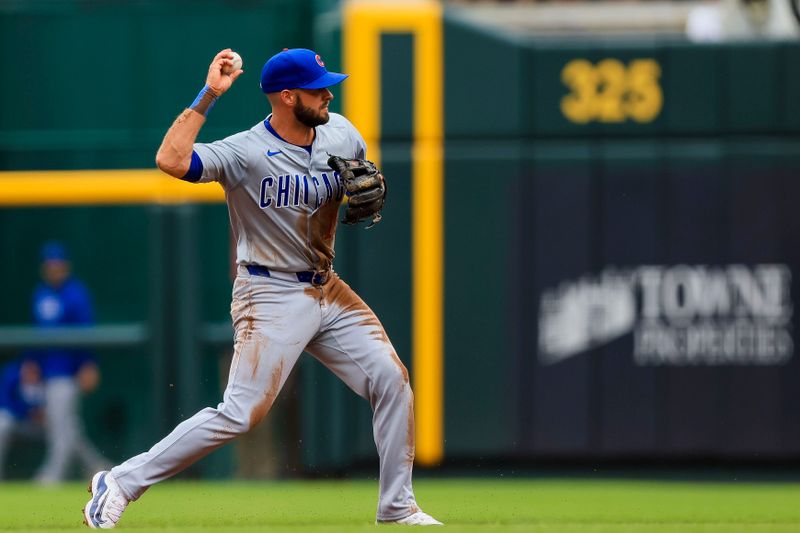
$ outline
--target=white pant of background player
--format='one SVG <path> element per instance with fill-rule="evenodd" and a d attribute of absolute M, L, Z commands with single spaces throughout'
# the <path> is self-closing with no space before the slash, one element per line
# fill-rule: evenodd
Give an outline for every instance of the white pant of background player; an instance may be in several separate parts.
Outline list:
<path fill-rule="evenodd" d="M 234 355 L 223 400 L 216 408 L 206 408 L 179 425 L 166 437 L 147 452 L 132 458 L 111 471 L 122 492 L 130 500 L 136 499 L 150 486 L 176 474 L 210 452 L 255 426 L 266 415 L 293 367 L 304 350 L 316 357 L 359 395 L 370 401 L 373 411 L 373 432 L 380 460 L 380 495 L 377 514 L 377 520 L 397 520 L 418 511 L 411 484 L 414 449 L 413 397 L 407 373 L 376 316 L 345 282 L 333 272 L 327 283 L 319 287 L 306 283 L 253 275 L 240 265 L 233 289 L 232 317 L 235 331 Z"/>
<path fill-rule="evenodd" d="M 36 480 L 44 485 L 62 482 L 68 477 L 69 469 L 75 457 L 79 460 L 85 471 L 94 471 L 109 464 L 108 460 L 96 449 L 86 436 L 80 412 L 80 390 L 76 379 L 72 376 L 49 378 L 45 383 L 45 414 L 47 445 L 47 451 L 44 462 L 36 475 Z"/>

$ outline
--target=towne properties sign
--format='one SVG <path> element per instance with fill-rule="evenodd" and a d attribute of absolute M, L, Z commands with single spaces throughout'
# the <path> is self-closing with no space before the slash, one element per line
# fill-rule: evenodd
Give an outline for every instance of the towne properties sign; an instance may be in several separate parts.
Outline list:
<path fill-rule="evenodd" d="M 792 357 L 794 349 L 792 331 L 791 270 L 787 264 L 725 265 L 646 265 L 625 269 L 608 267 L 598 274 L 587 274 L 579 279 L 562 281 L 557 287 L 548 288 L 541 294 L 539 314 L 539 360 L 541 364 L 552 365 L 626 335 L 632 334 L 633 360 L 639 366 L 676 365 L 782 365 Z"/>

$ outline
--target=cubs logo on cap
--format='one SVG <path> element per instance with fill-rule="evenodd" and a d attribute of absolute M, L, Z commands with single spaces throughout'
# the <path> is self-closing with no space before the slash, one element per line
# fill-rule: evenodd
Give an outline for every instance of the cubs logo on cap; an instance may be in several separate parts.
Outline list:
<path fill-rule="evenodd" d="M 298 48 L 284 50 L 273 56 L 267 61 L 262 70 L 260 86 L 264 93 L 278 92 L 287 89 L 319 89 L 336 85 L 348 77 L 346 74 L 328 72 L 319 54 L 309 49 Z"/>

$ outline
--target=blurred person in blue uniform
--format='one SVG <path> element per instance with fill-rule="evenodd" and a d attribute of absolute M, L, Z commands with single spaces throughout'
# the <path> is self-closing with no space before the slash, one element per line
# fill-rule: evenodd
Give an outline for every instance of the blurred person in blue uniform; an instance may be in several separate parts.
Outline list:
<path fill-rule="evenodd" d="M 8 448 L 13 438 L 19 437 L 32 438 L 41 437 L 43 430 L 43 416 L 44 388 L 39 365 L 33 361 L 20 358 L 10 362 L 0 369 L 0 480 L 5 476 L 5 459 Z"/>
<path fill-rule="evenodd" d="M 73 458 L 79 459 L 85 469 L 93 473 L 109 463 L 86 438 L 80 414 L 80 395 L 95 389 L 99 382 L 99 371 L 92 354 L 83 349 L 65 348 L 45 348 L 30 351 L 27 355 L 39 364 L 44 383 L 45 401 L 45 424 L 47 447 L 45 460 L 35 478 L 42 484 L 53 484 L 63 481 L 66 477 Z M 41 328 L 87 326 L 93 323 L 94 315 L 89 292 L 82 282 L 72 276 L 71 265 L 66 248 L 60 242 L 48 242 L 42 248 L 41 281 L 35 288 L 32 301 L 34 324 Z"/>

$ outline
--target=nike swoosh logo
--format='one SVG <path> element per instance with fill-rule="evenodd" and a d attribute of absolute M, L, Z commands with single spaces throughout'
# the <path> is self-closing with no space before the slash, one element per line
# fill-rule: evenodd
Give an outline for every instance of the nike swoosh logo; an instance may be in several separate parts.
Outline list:
<path fill-rule="evenodd" d="M 267 152 L 267 156 L 271 157 L 282 153 L 282 151 L 278 150 L 279 151 L 274 151 L 268 150 Z"/>

